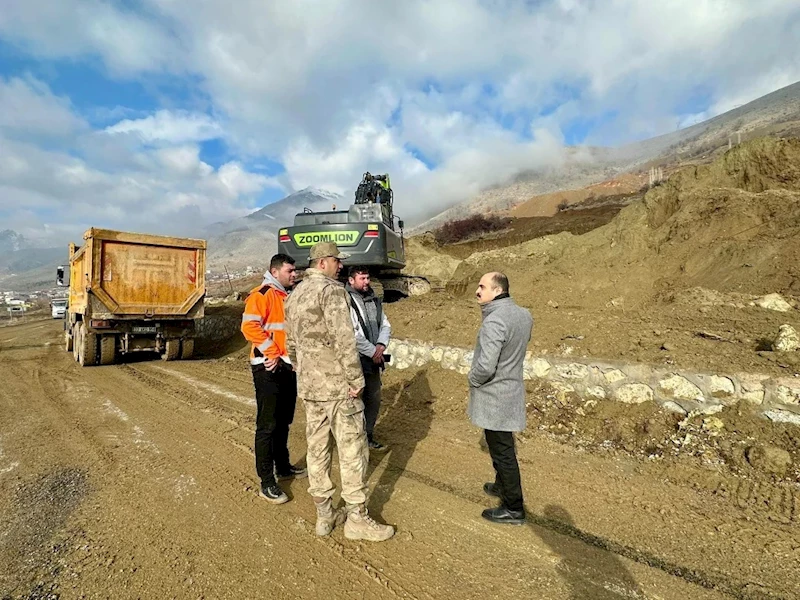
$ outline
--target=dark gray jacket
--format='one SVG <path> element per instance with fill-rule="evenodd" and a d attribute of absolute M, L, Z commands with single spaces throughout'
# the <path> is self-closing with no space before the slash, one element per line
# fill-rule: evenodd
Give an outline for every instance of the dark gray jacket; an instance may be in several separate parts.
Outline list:
<path fill-rule="evenodd" d="M 509 296 L 497 298 L 482 307 L 483 319 L 478 335 L 471 368 L 468 374 L 470 392 L 468 415 L 473 424 L 484 429 L 499 431 L 523 431 L 526 425 L 525 394 L 523 379 L 523 365 L 527 347 L 532 335 L 533 319 L 528 310 L 518 306 Z"/>

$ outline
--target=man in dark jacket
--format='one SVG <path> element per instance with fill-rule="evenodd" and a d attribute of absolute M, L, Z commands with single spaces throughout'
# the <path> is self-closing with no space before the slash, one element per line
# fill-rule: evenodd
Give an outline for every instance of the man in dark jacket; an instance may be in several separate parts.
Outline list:
<path fill-rule="evenodd" d="M 526 425 L 525 394 L 523 379 L 523 365 L 527 346 L 531 338 L 533 319 L 528 310 L 518 306 L 510 297 L 508 279 L 503 273 L 486 273 L 480 280 L 476 295 L 482 311 L 482 324 L 478 334 L 471 368 L 468 374 L 470 390 L 468 414 L 473 424 L 484 429 L 486 440 L 496 474 L 495 483 L 484 483 L 484 492 L 500 499 L 502 504 L 496 508 L 483 510 L 482 516 L 495 523 L 523 524 L 525 520 L 520 474 L 515 449 L 513 432 L 524 430 Z"/>
<path fill-rule="evenodd" d="M 350 268 L 348 282 L 345 287 L 350 296 L 350 311 L 365 382 L 363 397 L 365 408 L 366 431 L 370 450 L 377 452 L 385 451 L 386 447 L 374 438 L 374 430 L 381 403 L 381 373 L 385 366 L 384 352 L 389 343 L 391 334 L 391 326 L 383 310 L 381 299 L 375 295 L 370 285 L 370 274 L 368 268 L 355 266 Z"/>

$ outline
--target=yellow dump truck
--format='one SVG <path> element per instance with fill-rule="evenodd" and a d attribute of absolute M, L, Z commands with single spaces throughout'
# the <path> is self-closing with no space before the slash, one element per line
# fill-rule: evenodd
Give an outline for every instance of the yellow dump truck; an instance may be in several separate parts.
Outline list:
<path fill-rule="evenodd" d="M 65 347 L 82 366 L 112 364 L 118 355 L 142 351 L 159 352 L 164 360 L 189 359 L 193 354 L 196 325 L 204 316 L 206 242 L 202 240 L 131 233 L 92 228 L 85 232 L 83 246 L 77 249 L 75 244 L 69 245 L 69 294 L 68 311 L 65 317 Z M 63 270 L 59 268 L 59 284 L 63 284 Z"/>

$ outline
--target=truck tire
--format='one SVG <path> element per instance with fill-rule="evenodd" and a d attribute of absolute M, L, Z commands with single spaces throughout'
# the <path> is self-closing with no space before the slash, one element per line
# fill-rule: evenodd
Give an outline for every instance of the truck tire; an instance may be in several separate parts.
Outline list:
<path fill-rule="evenodd" d="M 97 335 L 89 331 L 84 322 L 81 322 L 80 327 L 79 363 L 83 366 L 91 366 L 97 364 L 97 358 L 98 344 Z"/>
<path fill-rule="evenodd" d="M 100 365 L 110 365 L 114 363 L 116 355 L 116 335 L 110 334 L 100 336 Z"/>
<path fill-rule="evenodd" d="M 187 338 L 182 340 L 181 347 L 181 360 L 188 360 L 192 358 L 194 351 L 194 345 L 195 339 Z"/>
<path fill-rule="evenodd" d="M 165 345 L 165 351 L 162 355 L 162 359 L 166 361 L 170 361 L 177 360 L 180 355 L 180 339 L 167 339 Z"/>
<path fill-rule="evenodd" d="M 72 334 L 70 328 L 66 328 L 64 333 L 65 345 L 65 350 L 68 352 L 73 352 L 73 347 L 74 347 Z"/>

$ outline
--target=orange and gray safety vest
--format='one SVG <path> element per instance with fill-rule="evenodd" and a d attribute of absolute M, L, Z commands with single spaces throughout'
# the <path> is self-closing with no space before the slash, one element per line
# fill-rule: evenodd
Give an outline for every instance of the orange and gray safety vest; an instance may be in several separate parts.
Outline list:
<path fill-rule="evenodd" d="M 251 342 L 250 359 L 251 365 L 263 364 L 268 359 L 287 355 L 284 308 L 284 302 L 288 294 L 284 291 L 273 286 L 265 284 L 252 290 L 246 301 L 241 327 L 241 331 L 246 339 Z"/>

